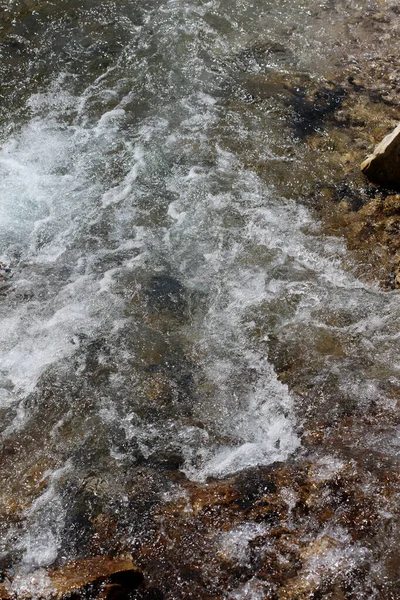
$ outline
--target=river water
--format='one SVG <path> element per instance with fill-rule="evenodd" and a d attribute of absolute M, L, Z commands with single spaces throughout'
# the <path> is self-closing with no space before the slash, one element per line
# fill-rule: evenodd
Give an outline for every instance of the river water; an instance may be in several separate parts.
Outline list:
<path fill-rule="evenodd" d="M 2 113 L 0 117 L 0 259 L 11 268 L 0 295 L 0 398 L 2 455 L 1 512 L 3 519 L 0 555 L 3 571 L 23 574 L 90 553 L 89 516 L 103 504 L 127 511 L 134 522 L 131 493 L 141 494 L 138 469 L 151 469 L 163 491 L 177 472 L 195 483 L 234 474 L 249 467 L 293 460 L 303 452 L 301 435 L 306 418 L 339 418 L 354 407 L 362 412 L 373 404 L 389 410 L 394 404 L 392 390 L 399 386 L 399 297 L 353 275 L 353 259 L 341 239 L 322 235 L 316 211 L 303 199 L 313 184 L 312 170 L 295 171 L 303 156 L 300 128 L 275 84 L 279 78 L 305 74 L 317 79 L 347 56 L 352 42 L 348 20 L 375 2 L 315 0 L 234 1 L 143 0 L 46 2 L 1 0 Z M 361 442 L 362 447 L 397 461 L 399 442 L 396 426 Z M 298 385 L 286 384 L 283 364 L 288 354 L 298 360 Z M 261 78 L 270 81 L 270 92 L 258 103 L 248 87 Z M 141 524 L 130 523 L 132 540 L 141 536 Z M 234 598 L 259 598 L 244 591 Z"/>

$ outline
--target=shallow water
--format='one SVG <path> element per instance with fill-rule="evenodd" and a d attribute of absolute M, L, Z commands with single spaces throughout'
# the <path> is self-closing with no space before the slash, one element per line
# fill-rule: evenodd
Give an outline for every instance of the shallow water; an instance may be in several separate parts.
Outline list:
<path fill-rule="evenodd" d="M 12 277 L 0 300 L 0 358 L 3 459 L 1 512 L 4 516 L 1 558 L 7 573 L 24 573 L 90 552 L 89 521 L 110 505 L 130 515 L 124 533 L 139 538 L 142 522 L 136 524 L 132 496 L 164 494 L 177 471 L 198 482 L 299 456 L 304 420 L 321 416 L 336 419 L 353 410 L 364 411 L 373 403 L 390 410 L 399 381 L 398 292 L 389 293 L 352 275 L 352 259 L 341 240 L 321 235 L 317 216 L 297 192 L 312 187 L 312 176 L 293 182 L 302 151 L 299 124 L 273 87 L 274 77 L 306 73 L 317 79 L 344 57 L 352 42 L 349 19 L 364 7 L 355 2 L 239 2 L 82 2 L 3 4 L 1 50 L 5 101 L 1 122 L 0 179 L 0 258 L 12 268 Z M 271 95 L 257 105 L 246 91 L 249 77 L 271 75 Z M 365 439 L 363 445 L 398 460 L 397 429 L 385 439 Z M 161 477 L 144 492 L 133 474 L 138 467 L 152 469 Z M 232 533 L 220 540 L 244 561 L 246 552 Z M 283 375 L 297 364 L 298 384 L 288 386 Z M 262 598 L 246 584 L 234 598 Z M 238 535 L 250 540 L 259 530 L 250 523 Z M 265 166 L 262 176 L 247 165 L 255 158 Z"/>

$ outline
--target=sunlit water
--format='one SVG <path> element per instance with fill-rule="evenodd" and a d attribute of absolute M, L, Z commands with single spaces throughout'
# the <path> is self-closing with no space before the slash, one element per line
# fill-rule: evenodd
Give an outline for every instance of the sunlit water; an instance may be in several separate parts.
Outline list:
<path fill-rule="evenodd" d="M 342 267 L 346 251 L 341 241 L 319 236 L 316 219 L 296 197 L 283 197 L 274 185 L 245 166 L 247 147 L 272 165 L 286 163 L 289 178 L 297 142 L 273 101 L 251 121 L 240 86 L 240 72 L 322 71 L 327 60 L 322 50 L 341 29 L 347 15 L 328 2 L 170 2 L 136 5 L 107 3 L 101 9 L 89 2 L 71 3 L 49 14 L 29 43 L 30 60 L 14 74 L 19 94 L 9 85 L 10 104 L 2 121 L 0 160 L 0 257 L 13 269 L 9 287 L 0 298 L 0 403 L 4 447 L 24 446 L 26 450 L 9 458 L 3 479 L 14 476 L 23 482 L 36 464 L 42 465 L 44 486 L 26 506 L 23 527 L 5 526 L 1 553 L 21 573 L 47 565 L 74 550 L 65 538 L 73 489 L 90 484 L 102 487 L 107 497 L 129 493 L 125 472 L 139 463 L 163 471 L 178 469 L 198 482 L 291 457 L 301 450 L 302 413 L 299 396 L 280 381 L 269 352 L 271 337 L 293 341 L 310 354 L 313 385 L 326 381 L 326 399 L 321 392 L 321 410 L 336 410 L 331 397 L 340 393 L 346 403 L 386 402 L 385 382 L 398 383 L 398 293 L 385 293 L 356 279 Z M 346 351 L 336 354 L 309 350 L 322 331 L 338 339 Z M 242 51 L 264 41 L 284 45 L 286 51 L 267 52 L 260 63 Z"/>

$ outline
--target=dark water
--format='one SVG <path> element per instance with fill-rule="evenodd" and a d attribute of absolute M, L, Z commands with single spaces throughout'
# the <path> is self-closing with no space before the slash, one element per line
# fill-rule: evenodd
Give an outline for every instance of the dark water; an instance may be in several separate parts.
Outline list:
<path fill-rule="evenodd" d="M 301 192 L 312 190 L 314 173 L 297 167 L 302 162 L 302 137 L 323 118 L 289 106 L 279 82 L 306 75 L 316 80 L 346 56 L 353 41 L 349 20 L 369 3 L 306 0 L 245 3 L 220 1 L 116 2 L 2 2 L 0 14 L 1 135 L 0 166 L 0 256 L 14 274 L 0 299 L 0 397 L 2 449 L 0 513 L 3 517 L 0 563 L 9 574 L 23 574 L 94 552 L 91 524 L 106 508 L 119 514 L 120 532 L 133 543 L 145 528 L 148 509 L 171 491 L 171 482 L 180 473 L 197 482 L 300 455 L 303 421 L 311 415 L 338 418 L 356 406 L 361 410 L 373 403 L 390 408 L 394 401 L 386 391 L 399 385 L 399 296 L 358 280 L 346 266 L 352 261 L 341 240 L 321 236 L 315 213 L 304 204 Z M 378 445 L 395 462 L 399 445 L 396 428 L 383 439 L 366 439 L 363 443 L 372 453 Z M 281 376 L 288 353 L 300 361 L 298 387 L 290 390 Z M 241 539 L 244 545 L 258 533 L 251 522 Z M 309 402 L 302 400 L 304 387 L 316 389 Z M 139 469 L 151 469 L 153 476 L 144 483 Z M 115 539 L 96 551 L 111 551 Z M 259 597 L 238 593 L 235 598 Z"/>

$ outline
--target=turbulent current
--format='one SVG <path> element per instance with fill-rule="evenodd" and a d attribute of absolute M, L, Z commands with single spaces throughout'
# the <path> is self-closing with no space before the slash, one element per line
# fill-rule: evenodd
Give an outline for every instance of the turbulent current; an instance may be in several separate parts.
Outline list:
<path fill-rule="evenodd" d="M 0 1 L 0 71 L 2 79 L 0 125 L 0 260 L 9 269 L 0 289 L 1 534 L 0 565 L 6 577 L 24 580 L 25 574 L 92 554 L 118 551 L 118 536 L 133 547 L 145 533 L 152 505 L 173 499 L 182 480 L 200 486 L 252 468 L 299 460 L 305 448 L 302 439 L 306 420 L 336 419 L 372 404 L 391 409 L 400 369 L 398 291 L 387 292 L 354 276 L 353 259 L 341 239 L 322 234 L 319 217 L 310 200 L 313 175 L 295 168 L 303 159 L 301 123 L 280 93 L 276 81 L 305 74 L 318 79 L 349 52 L 348 22 L 360 3 L 307 0 L 226 1 L 152 0 Z M 398 460 L 399 442 L 396 426 L 360 439 L 359 447 Z M 265 529 L 249 520 L 236 536 L 221 531 L 220 544 L 233 548 L 238 565 L 246 561 L 245 545 Z M 117 531 L 95 546 L 92 528 L 106 509 L 118 515 Z M 270 598 L 250 589 L 242 582 L 230 598 Z M 285 380 L 286 362 L 298 367 L 298 384 Z M 268 93 L 254 91 L 262 77 L 269 78 Z M 332 453 L 324 468 L 335 470 L 340 461 Z M 358 548 L 354 564 L 364 563 L 366 550 Z M 354 593 L 354 599 L 376 597 Z"/>

